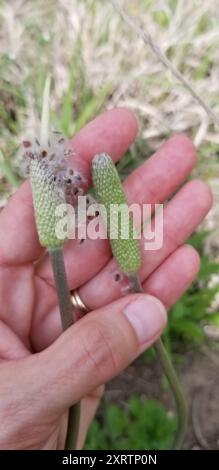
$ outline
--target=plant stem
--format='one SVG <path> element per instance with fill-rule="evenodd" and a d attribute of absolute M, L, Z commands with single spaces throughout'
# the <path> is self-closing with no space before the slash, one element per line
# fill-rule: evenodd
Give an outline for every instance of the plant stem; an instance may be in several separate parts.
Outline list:
<path fill-rule="evenodd" d="M 78 434 L 79 434 L 80 418 L 80 413 L 81 409 L 80 402 L 78 402 L 70 408 L 69 413 L 68 422 L 67 437 L 66 435 L 65 449 L 68 450 L 75 450 L 77 446 Z"/>
<path fill-rule="evenodd" d="M 69 328 L 76 321 L 76 317 L 72 303 L 70 294 L 67 282 L 67 279 L 64 261 L 63 250 L 62 246 L 61 247 L 49 249 L 50 256 L 52 265 L 56 288 L 60 312 L 63 331 Z M 66 441 L 66 450 L 76 449 L 79 428 L 80 420 L 80 402 L 72 406 L 69 411 L 68 425 Z"/>
<path fill-rule="evenodd" d="M 49 127 L 49 107 L 50 89 L 51 81 L 50 76 L 47 76 L 44 87 L 43 96 L 43 102 L 41 118 L 40 135 L 40 142 L 41 146 L 46 146 L 48 145 Z"/>
<path fill-rule="evenodd" d="M 68 286 L 64 262 L 63 251 L 63 247 L 59 247 L 54 249 L 49 249 L 50 256 L 52 265 L 55 282 L 58 300 L 61 318 L 63 331 L 64 331 L 68 328 L 75 322 L 74 311 Z"/>
<path fill-rule="evenodd" d="M 117 0 L 109 0 L 115 9 L 134 32 L 142 39 L 146 46 L 149 46 L 152 51 L 158 59 L 173 75 L 190 93 L 200 106 L 204 109 L 211 121 L 213 123 L 218 126 L 219 124 L 219 117 L 193 88 L 189 81 L 175 66 L 168 58 L 166 54 L 163 51 L 156 43 L 150 34 L 142 29 L 132 17 L 118 4 Z"/>
<path fill-rule="evenodd" d="M 173 449 L 177 450 L 181 449 L 183 444 L 187 428 L 188 416 L 188 409 L 187 402 L 185 397 L 180 383 L 177 376 L 174 368 L 163 343 L 160 337 L 156 342 L 154 346 L 156 352 L 161 364 L 163 370 L 167 378 L 174 396 L 175 401 L 177 410 L 178 420 L 178 425 L 176 434 L 173 445 Z M 129 276 L 129 279 L 133 292 L 140 293 L 144 292 L 141 284 L 136 273 Z"/>

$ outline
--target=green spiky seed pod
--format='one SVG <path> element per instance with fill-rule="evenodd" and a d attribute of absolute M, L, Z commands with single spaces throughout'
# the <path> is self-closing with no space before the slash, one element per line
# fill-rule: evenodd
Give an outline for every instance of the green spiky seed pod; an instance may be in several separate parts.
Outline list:
<path fill-rule="evenodd" d="M 55 144 L 51 145 L 51 141 L 49 121 L 49 113 L 50 77 L 47 77 L 44 88 L 41 121 L 39 141 L 37 138 L 33 144 L 27 141 L 25 142 L 26 152 L 26 157 L 29 157 L 29 167 L 30 179 L 32 190 L 35 217 L 38 234 L 41 245 L 50 249 L 54 249 L 63 245 L 65 240 L 61 238 L 57 237 L 56 230 L 57 219 L 55 213 L 57 206 L 65 202 L 65 197 L 64 188 L 57 184 L 55 174 L 59 169 L 59 162 L 57 162 L 57 149 Z"/>
<path fill-rule="evenodd" d="M 78 196 L 84 193 L 86 182 L 84 178 L 76 171 L 66 165 L 67 158 L 72 157 L 75 152 L 68 145 L 61 133 L 57 131 L 50 131 L 49 118 L 49 102 L 50 80 L 51 79 L 47 78 L 44 89 L 40 133 L 32 141 L 26 140 L 23 143 L 25 151 L 23 156 L 25 164 L 25 172 L 29 175 L 32 189 L 33 201 L 37 231 L 41 245 L 51 250 L 62 247 L 67 239 L 67 235 L 58 230 L 56 210 L 59 205 L 67 203 L 76 206 Z"/>
<path fill-rule="evenodd" d="M 135 237 L 135 233 L 132 220 L 128 212 L 128 207 L 126 197 L 116 169 L 109 155 L 104 153 L 95 156 L 92 162 L 92 174 L 94 186 L 99 202 L 105 206 L 107 217 L 107 229 L 111 244 L 113 254 L 117 262 L 119 267 L 125 274 L 130 275 L 138 272 L 141 266 L 141 256 L 139 242 Z M 125 220 L 122 220 L 120 216 L 118 218 L 118 207 L 122 204 L 126 214 Z M 112 238 L 112 234 L 115 228 L 117 229 L 117 238 Z M 124 238 L 124 233 L 128 234 L 126 238 Z"/>
<path fill-rule="evenodd" d="M 56 229 L 57 219 L 55 212 L 58 205 L 65 203 L 64 191 L 63 188 L 57 188 L 57 182 L 54 181 L 54 177 L 44 160 L 38 158 L 32 160 L 30 164 L 30 178 L 31 182 L 35 217 L 39 239 L 42 246 L 52 249 L 63 245 L 65 241 L 61 236 L 57 237 Z"/>

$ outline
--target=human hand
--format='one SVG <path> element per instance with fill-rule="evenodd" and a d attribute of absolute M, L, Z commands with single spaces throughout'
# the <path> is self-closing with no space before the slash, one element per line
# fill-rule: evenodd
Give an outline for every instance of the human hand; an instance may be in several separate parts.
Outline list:
<path fill-rule="evenodd" d="M 35 227 L 30 186 L 27 182 L 13 195 L 0 215 L 0 368 L 1 379 L 0 392 L 0 449 L 60 449 L 64 447 L 67 422 L 67 409 L 82 398 L 82 413 L 80 439 L 82 444 L 89 423 L 96 409 L 102 390 L 101 386 L 122 370 L 159 337 L 165 325 L 166 320 L 165 311 L 179 298 L 195 277 L 199 268 L 199 256 L 193 248 L 183 244 L 211 208 L 211 193 L 203 182 L 193 180 L 186 184 L 164 208 L 164 245 L 159 251 L 142 251 L 143 264 L 140 275 L 146 295 L 135 294 L 120 298 L 121 288 L 114 276 L 116 265 L 111 258 L 107 240 L 87 240 L 81 245 L 73 239 L 67 243 L 65 249 L 65 260 L 70 290 L 77 288 L 83 301 L 92 312 L 87 315 L 61 335 L 61 325 L 52 273 L 48 256 L 39 244 Z M 191 142 L 184 136 L 175 136 L 167 141 L 158 152 L 130 175 L 125 183 L 125 189 L 130 203 L 162 203 L 185 181 L 195 164 L 195 150 Z M 116 162 L 135 139 L 137 131 L 136 123 L 132 114 L 124 109 L 115 109 L 102 115 L 87 126 L 71 142 L 88 177 L 90 161 L 95 154 L 104 151 L 110 154 Z"/>

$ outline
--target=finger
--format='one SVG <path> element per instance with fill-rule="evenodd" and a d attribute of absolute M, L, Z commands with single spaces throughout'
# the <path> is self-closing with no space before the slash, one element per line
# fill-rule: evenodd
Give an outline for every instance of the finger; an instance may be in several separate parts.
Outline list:
<path fill-rule="evenodd" d="M 153 250 L 149 251 L 143 249 L 144 238 L 141 242 L 142 248 L 142 268 L 140 272 L 140 277 L 142 282 L 172 253 L 185 242 L 201 222 L 208 212 L 212 203 L 212 196 L 210 190 L 206 184 L 200 181 L 193 180 L 185 185 L 164 208 L 163 229 L 163 246 L 158 250 Z M 121 295 L 121 287 L 120 283 L 116 281 L 115 275 L 118 271 L 115 261 L 111 260 L 99 274 L 79 289 L 79 294 L 85 304 L 91 310 L 113 301 Z"/>
<path fill-rule="evenodd" d="M 90 165 L 90 161 L 95 154 L 106 150 L 116 162 L 136 138 L 137 130 L 136 120 L 131 112 L 123 108 L 116 108 L 101 115 L 89 124 L 72 139 L 71 144 L 75 151 L 74 159 L 78 168 L 83 166 L 83 171 L 88 175 Z M 35 225 L 31 192 L 29 182 L 25 182 L 21 187 L 10 199 L 6 207 L 0 214 L 0 262 L 5 263 L 26 263 L 36 260 L 43 251 L 39 243 Z"/>
<path fill-rule="evenodd" d="M 134 141 L 138 132 L 136 119 L 132 112 L 125 108 L 115 108 L 102 114 L 85 126 L 72 140 L 72 146 L 75 152 L 74 161 L 74 166 L 86 176 L 89 180 L 91 175 L 91 167 L 90 162 L 94 155 L 99 153 L 106 152 L 110 154 L 114 161 L 118 161 L 122 155 L 126 152 L 129 147 Z"/>
<path fill-rule="evenodd" d="M 176 135 L 167 140 L 153 156 L 145 164 L 138 167 L 126 180 L 124 186 L 129 202 L 148 203 L 154 203 L 158 204 L 163 202 L 179 188 L 189 175 L 196 164 L 197 157 L 196 150 L 191 140 L 182 134 L 183 135 Z"/>
<path fill-rule="evenodd" d="M 200 267 L 200 258 L 196 250 L 191 245 L 185 245 L 179 248 L 166 259 L 148 278 L 143 284 L 143 288 L 146 293 L 158 297 L 168 310 L 170 309 L 187 289 L 196 277 Z"/>
<path fill-rule="evenodd" d="M 197 253 L 192 247 L 185 245 L 179 248 L 166 259 L 148 278 L 143 284 L 143 286 L 145 293 L 152 294 L 160 299 L 167 309 L 174 304 L 192 282 L 196 276 L 199 268 L 199 258 Z M 58 338 L 61 333 L 61 324 L 59 311 L 56 305 L 52 307 L 48 314 L 43 317 L 42 321 L 35 325 L 32 335 L 32 343 L 36 351 L 45 349 L 48 345 L 52 344 L 54 340 Z M 100 290 L 95 292 L 95 297 L 100 297 Z M 117 295 L 121 298 L 121 287 L 119 293 L 117 289 Z M 108 290 L 108 285 L 104 287 Z M 80 291 L 80 296 L 81 294 L 82 288 Z"/>
<path fill-rule="evenodd" d="M 44 412 L 61 411 L 80 400 L 97 387 L 105 383 L 120 372 L 159 337 L 166 323 L 166 312 L 160 301 L 153 297 L 142 294 L 136 294 L 121 299 L 85 317 L 67 330 L 55 343 L 46 350 L 38 355 L 34 362 L 34 356 L 30 367 L 34 376 L 38 377 L 35 387 L 34 396 L 42 396 L 43 390 Z M 38 387 L 39 380 L 39 376 L 41 383 Z M 26 386 L 22 382 L 22 387 Z M 61 383 L 61 387 L 56 385 Z"/>
<path fill-rule="evenodd" d="M 125 183 L 125 189 L 130 203 L 133 202 L 140 204 L 144 202 L 151 203 L 157 203 L 165 201 L 186 179 L 194 166 L 196 161 L 196 152 L 194 147 L 190 140 L 181 134 L 170 139 L 147 161 L 136 170 L 132 174 Z M 74 240 L 68 242 L 65 248 L 65 263 L 67 271 L 68 280 L 70 288 L 73 289 L 83 284 L 100 271 L 110 257 L 109 243 L 105 240 L 92 240 L 87 237 L 82 246 Z M 39 267 L 38 273 L 40 277 L 46 280 L 49 284 L 53 284 L 53 276 L 49 259 L 47 258 Z M 77 265 L 77 269 L 73 268 Z"/>
<path fill-rule="evenodd" d="M 14 360 L 21 359 L 31 354 L 30 353 L 30 352 L 25 346 L 17 335 L 2 321 L 0 321 L 0 360 Z"/>

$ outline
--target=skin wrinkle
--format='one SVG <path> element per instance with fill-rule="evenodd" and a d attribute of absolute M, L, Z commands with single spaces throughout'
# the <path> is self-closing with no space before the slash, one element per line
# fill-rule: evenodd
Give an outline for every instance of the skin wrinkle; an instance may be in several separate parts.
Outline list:
<path fill-rule="evenodd" d="M 48 355 L 53 356 L 56 349 L 56 356 L 59 357 L 57 366 L 60 370 L 59 379 L 65 386 L 68 382 L 74 390 L 76 402 L 78 398 L 78 374 L 75 373 L 76 369 L 75 364 L 77 364 L 77 371 L 80 371 L 80 375 L 81 391 L 85 385 L 87 390 L 87 376 L 89 371 L 89 376 L 93 378 L 97 384 L 98 379 L 93 372 L 94 365 L 97 364 L 101 374 L 98 384 L 102 384 L 109 375 L 115 375 L 119 370 L 109 370 L 110 364 L 104 362 L 109 360 L 108 355 L 108 346 L 106 351 L 102 344 L 103 337 L 100 333 L 99 328 L 105 329 L 110 327 L 109 337 L 113 338 L 115 330 L 118 338 L 120 338 L 118 345 L 123 342 L 123 351 L 117 350 L 116 351 L 120 358 L 116 365 L 117 368 L 128 361 L 127 355 L 130 357 L 138 352 L 139 344 L 137 338 L 131 326 L 121 311 L 116 314 L 120 316 L 120 323 L 117 325 L 117 317 L 113 317 L 109 305 L 105 313 L 105 320 L 101 321 L 101 328 L 100 325 L 99 311 L 92 314 L 92 328 L 91 330 L 90 316 L 85 316 L 82 320 L 71 327 L 50 346 L 46 351 L 42 353 L 41 359 L 43 363 L 42 369 L 50 371 L 51 367 L 48 359 Z M 90 368 L 89 364 L 86 349 L 81 348 L 81 345 L 88 344 L 90 340 L 90 349 L 97 352 L 101 355 L 93 360 Z M 49 380 L 53 390 L 57 389 L 56 377 L 53 373 Z M 134 296 L 130 295 L 127 299 L 123 299 L 123 311 L 130 301 L 134 300 Z M 67 343 L 70 348 L 68 356 L 63 355 Z M 70 341 L 74 330 L 75 342 L 73 343 Z M 95 386 L 89 381 L 89 391 Z M 99 361 L 103 361 L 104 367 L 99 368 Z M 56 393 L 54 398 L 54 407 L 57 400 Z M 77 338 L 80 343 L 80 349 L 77 346 Z M 127 336 L 127 330 L 132 334 Z M 111 321 L 111 327 L 107 318 Z M 79 356 L 77 353 L 78 349 L 80 352 Z M 69 406 L 73 404 L 69 402 Z M 126 333 L 124 337 L 124 330 Z"/>
<path fill-rule="evenodd" d="M 31 417 L 27 426 L 27 411 L 23 418 L 23 422 L 20 417 L 18 418 L 15 410 L 11 417 L 13 423 L 13 427 L 7 434 L 4 429 L 7 429 L 7 424 L 9 415 L 7 415 L 6 425 L 3 427 L 3 431 L 1 432 L 2 440 L 2 446 L 3 450 L 7 450 L 26 449 L 24 450 L 51 448 L 53 442 L 55 443 L 58 433 L 57 422 L 50 424 L 51 428 L 48 434 L 48 428 L 46 423 L 43 425 L 37 425 L 33 426 L 32 418 Z M 36 447 L 36 437 L 38 440 L 38 444 Z"/>
<path fill-rule="evenodd" d="M 18 358 L 22 358 L 30 354 L 30 353 L 23 343 L 8 326 L 3 320 L 0 320 L 0 335 L 1 339 L 0 346 L 0 358 L 1 356 L 0 362 L 3 362 L 7 360 L 13 360 Z"/>
<path fill-rule="evenodd" d="M 114 375 L 118 369 L 117 362 L 114 357 L 112 349 L 103 332 L 100 327 L 96 324 L 96 328 L 92 329 L 92 334 L 95 338 L 95 350 L 92 343 L 91 345 L 88 337 L 88 342 L 84 337 L 82 343 L 87 356 L 86 359 L 91 362 L 91 366 L 94 370 L 94 374 L 98 377 L 102 377 L 102 370 L 106 369 L 110 371 L 110 374 Z M 101 352 L 101 358 L 100 355 L 100 350 Z"/>

